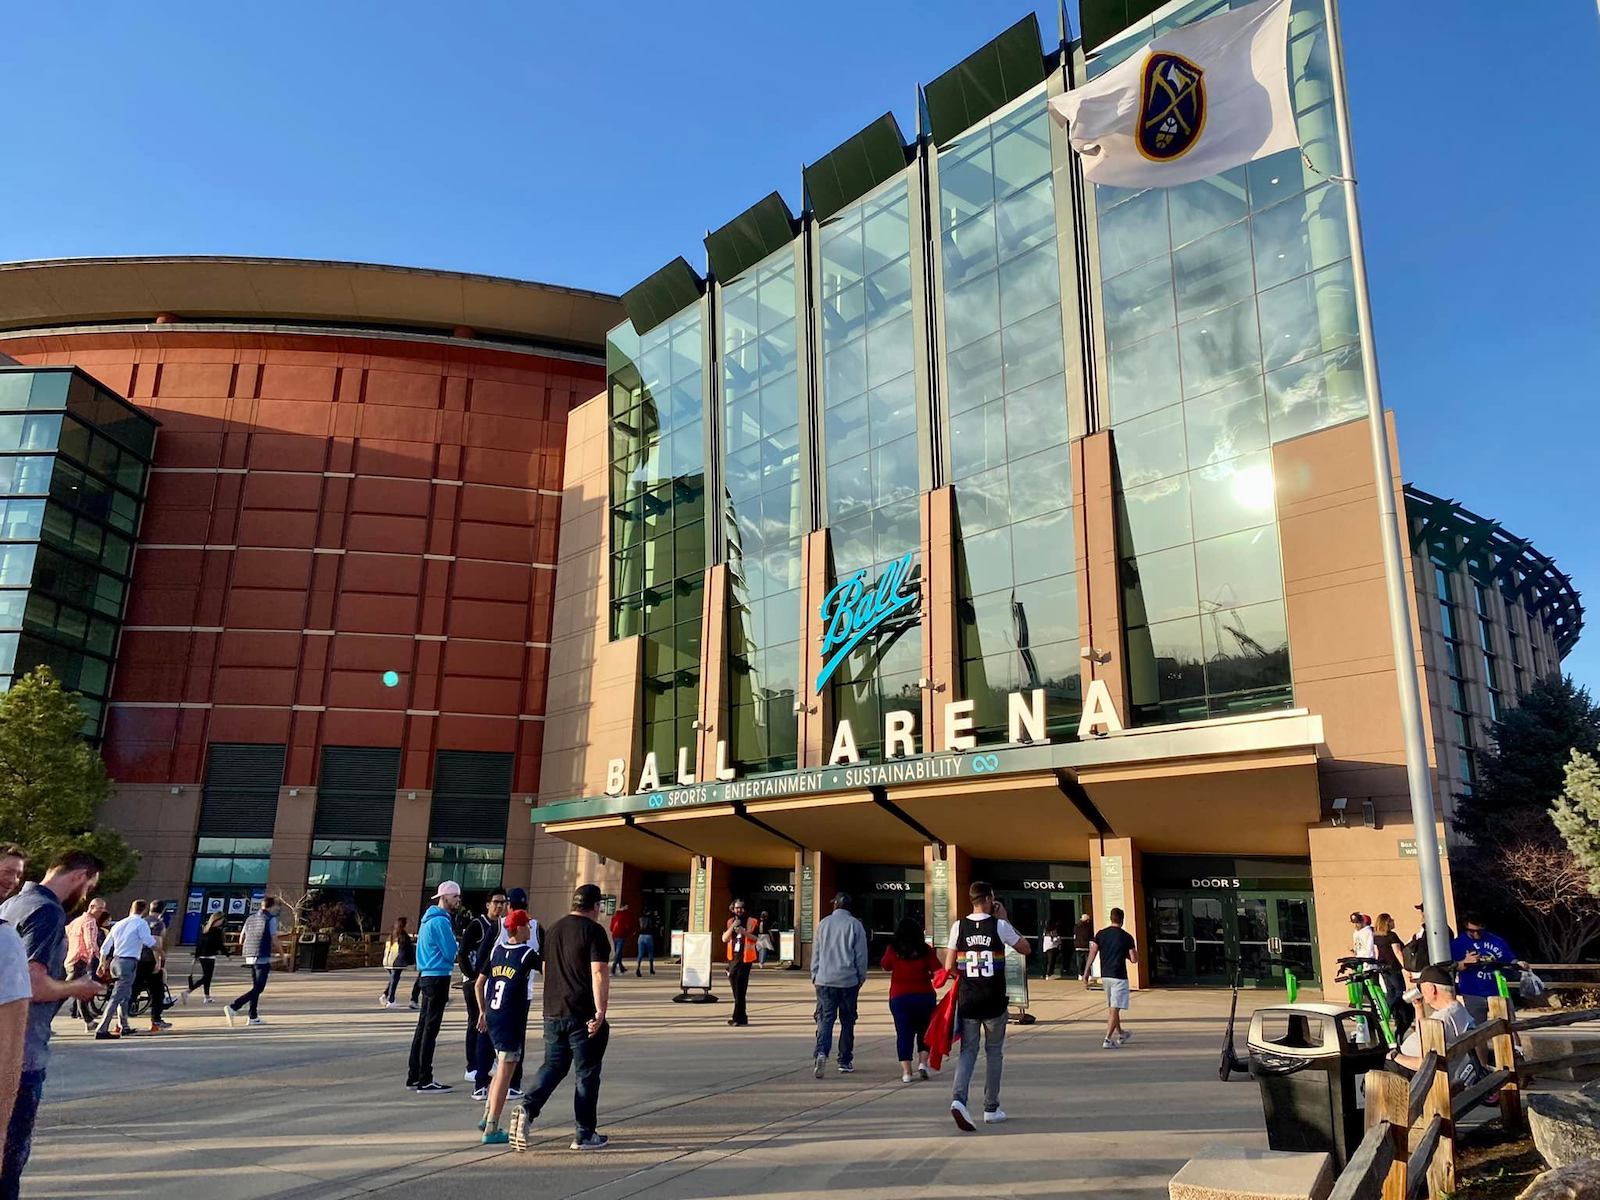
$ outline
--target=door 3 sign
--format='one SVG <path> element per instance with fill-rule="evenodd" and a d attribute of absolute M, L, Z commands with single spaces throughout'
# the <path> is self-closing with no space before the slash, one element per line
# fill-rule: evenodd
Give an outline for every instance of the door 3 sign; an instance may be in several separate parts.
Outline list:
<path fill-rule="evenodd" d="M 822 664 L 814 682 L 814 691 L 819 691 L 858 644 L 884 627 L 911 619 L 915 615 L 921 592 L 913 575 L 913 552 L 909 552 L 887 566 L 871 590 L 866 586 L 866 569 L 860 570 L 834 586 L 825 596 L 819 610 L 819 617 L 824 626 L 821 648 Z"/>

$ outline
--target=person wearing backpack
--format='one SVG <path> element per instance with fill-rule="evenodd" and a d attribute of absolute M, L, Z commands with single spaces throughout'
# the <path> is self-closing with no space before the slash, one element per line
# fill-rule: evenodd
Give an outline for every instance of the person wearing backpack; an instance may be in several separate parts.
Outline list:
<path fill-rule="evenodd" d="M 501 930 L 501 923 L 508 911 L 508 896 L 504 890 L 498 888 L 488 899 L 485 913 L 471 917 L 464 923 L 459 936 L 457 963 L 462 979 L 467 1019 L 464 1044 L 466 1060 L 465 1080 L 474 1084 L 474 1099 L 485 1100 L 495 1054 L 489 1034 L 480 1031 L 476 981 L 481 971 L 487 968 Z"/>
<path fill-rule="evenodd" d="M 403 915 L 397 917 L 385 946 L 383 964 L 389 973 L 389 981 L 386 990 L 379 996 L 379 1006 L 383 1008 L 396 1008 L 396 993 L 404 970 L 415 963 L 414 940 L 408 930 L 408 919 Z"/>

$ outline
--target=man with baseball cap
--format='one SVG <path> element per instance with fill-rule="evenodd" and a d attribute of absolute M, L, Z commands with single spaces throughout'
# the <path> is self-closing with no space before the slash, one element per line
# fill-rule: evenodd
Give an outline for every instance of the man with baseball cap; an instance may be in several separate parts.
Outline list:
<path fill-rule="evenodd" d="M 420 1094 L 442 1094 L 452 1091 L 450 1085 L 436 1081 L 433 1076 L 433 1055 L 445 1007 L 448 1003 L 452 970 L 458 947 L 450 915 L 462 904 L 460 884 L 446 880 L 439 885 L 433 904 L 423 914 L 418 931 L 416 946 L 420 1006 L 418 1020 L 409 1054 L 406 1087 Z"/>
<path fill-rule="evenodd" d="M 1409 1002 L 1420 1000 L 1427 1015 L 1444 1023 L 1446 1043 L 1454 1042 L 1476 1026 L 1476 1022 L 1457 996 L 1454 963 L 1426 965 L 1417 975 L 1417 986 L 1406 993 L 1404 998 Z M 1408 1078 L 1421 1066 L 1424 1054 L 1421 1043 L 1421 1022 L 1412 1025 L 1397 1048 L 1390 1055 L 1390 1063 Z M 1447 1067 L 1452 1083 L 1457 1086 L 1469 1086 L 1478 1078 L 1478 1066 L 1470 1053 L 1451 1054 Z"/>
<path fill-rule="evenodd" d="M 610 941 L 599 921 L 600 888 L 586 883 L 574 892 L 571 913 L 554 923 L 545 933 L 543 957 L 544 986 L 543 1007 L 544 1058 L 538 1076 L 513 1117 L 509 1138 L 513 1150 L 526 1151 L 531 1125 L 569 1070 L 576 1066 L 575 1118 L 577 1131 L 569 1149 L 581 1151 L 603 1150 L 609 1139 L 596 1131 L 598 1098 L 602 1061 L 610 1037 L 606 1016 L 609 992 Z"/>

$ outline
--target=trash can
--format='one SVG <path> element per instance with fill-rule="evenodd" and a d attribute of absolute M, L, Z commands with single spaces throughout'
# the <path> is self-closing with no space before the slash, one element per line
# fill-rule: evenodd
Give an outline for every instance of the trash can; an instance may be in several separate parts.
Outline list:
<path fill-rule="evenodd" d="M 1323 1151 L 1331 1154 L 1336 1172 L 1344 1167 L 1364 1135 L 1364 1073 L 1382 1067 L 1388 1051 L 1367 1013 L 1339 1004 L 1297 1003 L 1259 1009 L 1252 1015 L 1247 1043 L 1249 1072 L 1260 1088 L 1270 1149 L 1277 1151 Z"/>
<path fill-rule="evenodd" d="M 296 969 L 316 971 L 327 971 L 330 948 L 329 941 L 315 935 L 307 934 L 301 936 L 297 944 Z"/>

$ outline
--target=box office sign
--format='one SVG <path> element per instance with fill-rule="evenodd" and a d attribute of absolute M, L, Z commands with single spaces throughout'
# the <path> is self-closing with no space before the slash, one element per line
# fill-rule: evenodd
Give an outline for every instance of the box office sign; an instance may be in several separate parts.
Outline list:
<path fill-rule="evenodd" d="M 662 787 L 656 754 L 645 754 L 635 793 L 623 794 L 628 782 L 626 759 L 609 760 L 606 796 L 541 806 L 531 811 L 533 824 L 622 814 L 936 782 L 1055 769 L 1071 751 L 1071 743 L 1052 744 L 1046 733 L 1046 692 L 1041 688 L 1008 696 L 1008 744 L 980 748 L 973 733 L 975 701 L 955 701 L 944 707 L 944 742 L 951 750 L 915 755 L 914 713 L 890 712 L 885 715 L 885 759 L 874 763 L 863 761 L 849 720 L 838 721 L 828 765 L 738 779 L 727 765 L 727 742 L 717 742 L 718 779 L 702 782 L 686 769 L 687 751 L 679 752 L 679 786 Z M 1123 729 L 1105 682 L 1093 679 L 1086 691 L 1079 740 Z"/>

